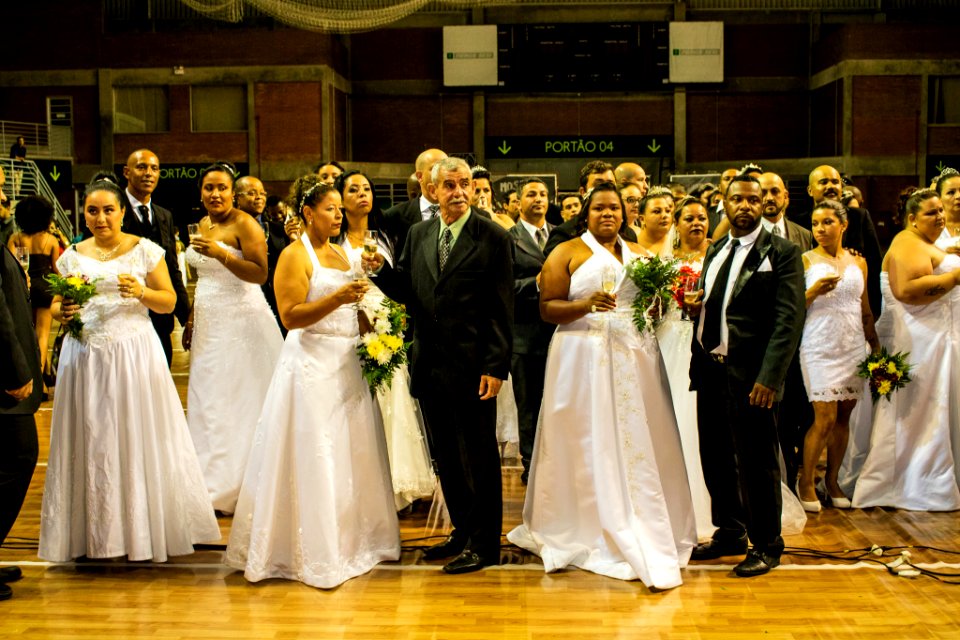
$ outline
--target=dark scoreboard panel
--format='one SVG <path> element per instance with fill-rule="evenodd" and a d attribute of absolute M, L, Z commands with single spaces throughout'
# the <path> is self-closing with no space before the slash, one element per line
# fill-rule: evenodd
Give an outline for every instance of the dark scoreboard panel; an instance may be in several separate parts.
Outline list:
<path fill-rule="evenodd" d="M 498 25 L 498 85 L 505 90 L 526 92 L 547 91 L 637 91 L 662 89 L 669 75 L 669 35 L 667 22 L 642 22 L 644 23 L 528 25 Z"/>

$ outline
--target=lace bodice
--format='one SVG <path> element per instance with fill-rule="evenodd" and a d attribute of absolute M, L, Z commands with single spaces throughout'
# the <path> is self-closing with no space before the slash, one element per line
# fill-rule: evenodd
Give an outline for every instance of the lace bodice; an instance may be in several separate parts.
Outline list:
<path fill-rule="evenodd" d="M 826 259 L 814 251 L 809 251 L 804 254 L 810 265 L 805 272 L 805 288 L 809 289 L 819 279 L 835 273 L 843 277 L 833 291 L 818 296 L 808 307 L 808 316 L 821 313 L 830 314 L 852 314 L 860 324 L 860 314 L 861 298 L 864 288 L 863 273 L 852 256 L 846 253 L 837 261 Z"/>
<path fill-rule="evenodd" d="M 133 249 L 114 259 L 102 262 L 94 258 L 82 255 L 72 246 L 56 262 L 62 276 L 76 275 L 85 276 L 92 281 L 96 281 L 97 295 L 93 296 L 81 309 L 80 316 L 83 321 L 82 341 L 92 345 L 99 345 L 128 338 L 141 332 L 152 330 L 147 308 L 137 298 L 121 298 L 117 279 L 120 274 L 130 274 L 143 286 L 147 274 L 151 272 L 164 257 L 164 249 L 148 239 L 142 238 Z"/>
<path fill-rule="evenodd" d="M 353 280 L 352 271 L 343 271 L 333 268 L 328 268 L 321 266 L 307 235 L 303 234 L 301 239 L 305 246 L 313 267 L 307 301 L 313 301 L 330 294 Z M 355 338 L 359 336 L 359 330 L 357 318 L 357 312 L 352 305 L 346 304 L 338 307 L 333 311 L 312 325 L 302 330 L 306 333 L 351 337 Z"/>

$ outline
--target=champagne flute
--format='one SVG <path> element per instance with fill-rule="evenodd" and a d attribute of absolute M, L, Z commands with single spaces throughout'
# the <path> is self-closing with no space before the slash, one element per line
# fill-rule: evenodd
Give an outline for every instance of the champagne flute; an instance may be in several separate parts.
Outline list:
<path fill-rule="evenodd" d="M 616 286 L 618 272 L 617 269 L 610 265 L 605 265 L 602 270 L 601 277 L 601 285 L 604 292 L 608 294 L 612 294 Z"/>
<path fill-rule="evenodd" d="M 379 246 L 378 245 L 377 232 L 369 229 L 365 234 L 363 242 L 363 253 L 364 257 L 372 259 L 377 254 Z M 364 272 L 368 275 L 372 270 L 372 268 L 366 264 L 362 262 Z"/>
<path fill-rule="evenodd" d="M 29 269 L 30 256 L 28 248 L 20 246 L 16 246 L 15 249 L 15 254 L 18 261 L 26 273 Z"/>
<path fill-rule="evenodd" d="M 294 212 L 292 208 L 288 208 L 284 221 L 285 229 L 296 217 Z M 295 232 L 297 233 L 290 234 L 293 241 L 299 240 L 299 232 Z"/>
<path fill-rule="evenodd" d="M 684 304 L 682 310 L 682 320 L 692 320 L 689 314 L 688 306 L 696 303 L 699 293 L 697 288 L 698 280 L 697 278 L 692 276 L 685 279 L 683 287 L 683 298 Z"/>

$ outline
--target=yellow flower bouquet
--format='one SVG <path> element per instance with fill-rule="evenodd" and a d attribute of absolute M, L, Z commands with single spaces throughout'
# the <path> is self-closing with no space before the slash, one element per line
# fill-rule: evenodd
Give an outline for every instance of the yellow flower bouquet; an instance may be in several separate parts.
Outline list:
<path fill-rule="evenodd" d="M 912 367 L 907 361 L 909 354 L 900 352 L 890 355 L 884 347 L 878 352 L 870 355 L 858 365 L 857 375 L 869 380 L 872 398 L 875 403 L 881 398 L 885 398 L 889 401 L 893 392 L 905 386 L 912 380 L 909 374 Z"/>
<path fill-rule="evenodd" d="M 407 361 L 407 351 L 410 343 L 404 341 L 404 332 L 407 327 L 407 315 L 404 306 L 385 297 L 379 305 L 362 304 L 362 309 L 366 314 L 372 329 L 361 336 L 357 348 L 357 352 L 360 359 L 363 376 L 372 392 L 391 384 L 394 371 Z"/>
<path fill-rule="evenodd" d="M 97 293 L 96 282 L 100 279 L 91 281 L 84 275 L 69 275 L 63 276 L 51 273 L 45 276 L 45 280 L 50 286 L 51 293 L 73 301 L 77 305 L 81 307 Z M 63 325 L 74 339 L 80 340 L 82 335 L 83 322 L 78 313 Z"/>

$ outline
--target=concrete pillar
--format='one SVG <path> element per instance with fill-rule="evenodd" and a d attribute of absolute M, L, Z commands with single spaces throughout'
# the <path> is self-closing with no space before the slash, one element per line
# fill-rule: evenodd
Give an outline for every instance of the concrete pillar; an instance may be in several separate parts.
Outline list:
<path fill-rule="evenodd" d="M 114 118 L 113 79 L 112 70 L 102 68 L 97 70 L 98 105 L 100 124 L 100 164 L 104 167 L 112 167 L 114 163 Z"/>

